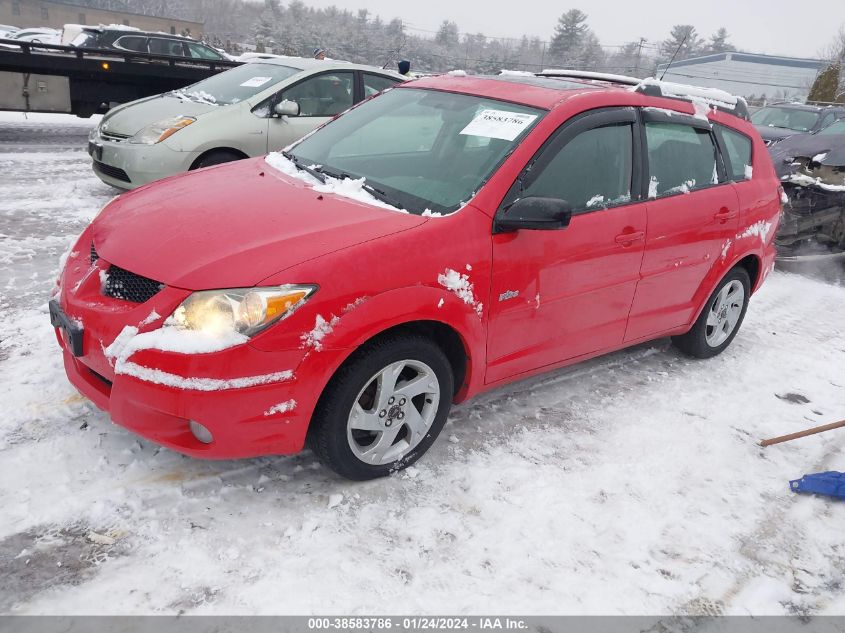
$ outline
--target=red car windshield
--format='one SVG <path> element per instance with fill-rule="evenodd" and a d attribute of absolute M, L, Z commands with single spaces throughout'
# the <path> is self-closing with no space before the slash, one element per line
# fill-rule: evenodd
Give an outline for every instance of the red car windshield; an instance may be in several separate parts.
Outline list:
<path fill-rule="evenodd" d="M 544 110 L 475 96 L 420 89 L 403 88 L 388 91 L 343 115 L 301 142 L 290 152 L 299 164 L 320 164 L 325 173 L 365 179 L 367 184 L 382 191 L 411 213 L 423 213 L 426 209 L 441 213 L 455 211 L 476 192 L 534 125 L 542 118 Z"/>

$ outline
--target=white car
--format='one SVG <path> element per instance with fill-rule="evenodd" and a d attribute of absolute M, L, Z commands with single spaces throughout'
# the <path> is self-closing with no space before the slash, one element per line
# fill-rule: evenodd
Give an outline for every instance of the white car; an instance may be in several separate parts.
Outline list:
<path fill-rule="evenodd" d="M 289 57 L 280 59 L 257 60 L 218 74 L 185 88 L 118 106 L 109 111 L 90 135 L 88 149 L 95 173 L 106 183 L 122 189 L 130 189 L 173 174 L 267 153 L 285 147 L 361 100 L 407 79 L 397 73 L 372 66 Z"/>
<path fill-rule="evenodd" d="M 55 29 L 42 27 L 22 29 L 11 35 L 11 39 L 36 43 L 57 44 L 61 44 L 61 31 Z"/>

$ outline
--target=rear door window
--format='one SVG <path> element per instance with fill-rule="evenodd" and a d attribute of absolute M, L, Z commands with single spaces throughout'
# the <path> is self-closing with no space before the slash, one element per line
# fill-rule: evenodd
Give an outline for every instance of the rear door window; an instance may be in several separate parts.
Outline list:
<path fill-rule="evenodd" d="M 649 170 L 649 189 L 648 194 L 651 198 L 687 192 L 718 184 L 719 180 L 717 169 L 717 150 L 709 130 L 684 124 L 657 122 L 645 122 Z"/>
<path fill-rule="evenodd" d="M 117 39 L 115 42 L 116 47 L 135 52 L 140 52 L 147 53 L 147 38 L 138 36 L 124 36 Z"/>
<path fill-rule="evenodd" d="M 581 132 L 571 140 L 546 163 L 546 158 L 541 156 L 537 161 L 545 165 L 542 170 L 522 192 L 521 197 L 533 196 L 563 199 L 571 205 L 574 213 L 584 212 L 630 202 L 631 198 L 633 128 L 632 124 L 622 123 L 598 127 Z"/>
<path fill-rule="evenodd" d="M 199 59 L 218 60 L 223 58 L 219 53 L 208 47 L 195 43 L 186 43 L 189 52 L 189 56 L 193 58 Z"/>
<path fill-rule="evenodd" d="M 182 42 L 177 40 L 173 40 L 161 38 L 150 38 L 149 43 L 149 52 L 153 54 L 173 56 L 177 56 L 181 57 L 185 55 Z"/>
<path fill-rule="evenodd" d="M 364 95 L 365 98 L 369 97 L 395 85 L 399 80 L 379 75 L 363 73 Z"/>
<path fill-rule="evenodd" d="M 751 170 L 752 160 L 752 140 L 743 134 L 719 124 L 716 128 L 721 137 L 725 149 L 727 153 L 728 164 L 726 167 L 733 180 L 738 181 L 749 179 L 752 174 Z"/>

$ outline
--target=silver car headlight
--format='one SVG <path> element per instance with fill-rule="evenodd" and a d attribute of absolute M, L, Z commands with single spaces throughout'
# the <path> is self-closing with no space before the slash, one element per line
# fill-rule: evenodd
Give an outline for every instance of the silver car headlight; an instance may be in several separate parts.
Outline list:
<path fill-rule="evenodd" d="M 314 285 L 284 285 L 273 287 L 227 289 L 195 292 L 182 302 L 167 321 L 168 324 L 214 336 L 222 336 L 233 333 L 252 336 L 278 321 L 286 318 L 307 301 L 318 288 Z"/>
<path fill-rule="evenodd" d="M 165 140 L 180 130 L 195 122 L 197 118 L 184 116 L 177 116 L 160 121 L 147 126 L 141 130 L 129 139 L 129 143 L 140 144 L 155 144 Z"/>

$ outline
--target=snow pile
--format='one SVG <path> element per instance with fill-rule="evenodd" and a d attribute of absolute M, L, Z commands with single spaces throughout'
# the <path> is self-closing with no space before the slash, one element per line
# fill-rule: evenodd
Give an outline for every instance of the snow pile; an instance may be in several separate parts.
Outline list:
<path fill-rule="evenodd" d="M 761 220 L 749 226 L 741 233 L 735 237 L 738 239 L 755 236 L 759 236 L 761 243 L 765 245 L 767 236 L 772 226 L 771 222 Z"/>
<path fill-rule="evenodd" d="M 825 183 L 819 178 L 815 178 L 802 174 L 793 174 L 783 178 L 783 181 L 802 186 L 814 186 L 827 191 L 833 191 L 837 192 L 841 191 L 845 191 L 845 178 L 843 178 L 843 185 L 836 185 Z"/>
<path fill-rule="evenodd" d="M 728 239 L 727 239 L 723 245 L 721 251 L 721 260 L 725 260 L 732 244 L 732 240 Z"/>
<path fill-rule="evenodd" d="M 327 182 L 323 183 L 307 172 L 299 169 L 294 162 L 279 152 L 273 152 L 264 157 L 267 164 L 281 172 L 304 182 L 310 186 L 318 193 L 326 193 L 348 198 L 374 206 L 403 213 L 408 213 L 407 211 L 386 203 L 374 197 L 363 188 L 366 183 L 365 178 L 353 179 L 347 178 L 339 179 L 328 176 L 324 177 Z"/>
<path fill-rule="evenodd" d="M 425 209 L 421 215 L 423 217 L 433 217 L 435 218 L 444 217 L 442 213 L 438 212 L 434 212 L 429 209 Z"/>
<path fill-rule="evenodd" d="M 679 185 L 671 188 L 665 191 L 664 194 L 672 194 L 679 193 L 688 194 L 695 187 L 696 181 L 693 179 L 686 181 Z"/>
<path fill-rule="evenodd" d="M 171 94 L 183 101 L 187 101 L 216 106 L 218 105 L 215 97 L 207 92 L 199 90 L 191 91 L 190 92 L 183 89 L 173 90 Z"/>
<path fill-rule="evenodd" d="M 658 180 L 653 176 L 650 179 L 648 190 L 648 198 L 652 199 L 657 197 L 658 193 L 657 188 L 659 184 Z"/>
<path fill-rule="evenodd" d="M 348 178 L 338 179 L 326 175 L 326 182 L 317 185 L 313 187 L 315 192 L 332 194 L 361 202 L 393 211 L 408 213 L 407 211 L 396 207 L 378 199 L 373 196 L 363 188 L 365 184 L 365 178 L 353 179 Z"/>
<path fill-rule="evenodd" d="M 216 352 L 245 343 L 249 337 L 236 332 L 214 335 L 173 326 L 166 323 L 164 327 L 144 333 L 139 333 L 138 328 L 133 326 L 125 326 L 112 343 L 103 349 L 103 353 L 113 366 L 116 375 L 129 375 L 145 381 L 181 389 L 208 391 L 245 387 L 289 380 L 294 374 L 290 371 L 285 371 L 262 375 L 230 379 L 221 379 L 186 377 L 139 365 L 130 361 L 133 354 L 141 350 L 155 350 L 185 354 L 202 354 Z M 159 316 L 153 311 L 144 321 Z"/>
<path fill-rule="evenodd" d="M 694 110 L 694 117 L 709 122 L 708 116 L 711 111 L 712 106 L 708 102 L 701 98 L 697 97 L 692 97 L 691 100 Z"/>
<path fill-rule="evenodd" d="M 820 163 L 826 158 L 828 153 L 827 152 L 823 152 L 823 153 L 816 154 L 811 160 L 811 162 Z"/>
<path fill-rule="evenodd" d="M 447 75 L 458 77 L 466 77 L 468 73 L 464 70 L 456 69 L 457 70 L 452 70 L 448 71 Z"/>
<path fill-rule="evenodd" d="M 526 71 L 512 70 L 502 69 L 499 74 L 502 76 L 516 76 L 535 77 L 534 73 Z"/>
<path fill-rule="evenodd" d="M 447 268 L 444 273 L 438 274 L 438 283 L 458 296 L 464 303 L 473 307 L 477 315 L 481 318 L 483 310 L 483 304 L 475 297 L 473 283 L 469 281 L 468 275 L 460 273 L 452 269 Z M 467 269 L 471 270 L 468 264 Z"/>
<path fill-rule="evenodd" d="M 294 410 L 297 404 L 295 400 L 292 399 L 282 402 L 271 407 L 263 414 L 268 417 L 276 414 L 280 414 L 289 412 Z"/>
<path fill-rule="evenodd" d="M 293 372 L 289 370 L 262 375 L 244 377 L 229 379 L 223 379 L 192 377 L 186 377 L 156 369 L 145 367 L 129 362 L 124 362 L 121 366 L 120 374 L 131 376 L 144 381 L 181 390 L 191 390 L 209 392 L 231 389 L 239 389 L 291 380 L 293 376 Z"/>
<path fill-rule="evenodd" d="M 165 325 L 164 327 L 144 333 L 139 333 L 138 328 L 133 326 L 125 326 L 112 343 L 104 349 L 106 357 L 114 363 L 115 372 L 120 373 L 121 366 L 137 351 L 150 349 L 185 354 L 199 354 L 217 352 L 246 342 L 248 337 L 234 331 L 219 335 L 211 335 L 203 332 Z"/>
<path fill-rule="evenodd" d="M 586 206 L 589 208 L 600 206 L 604 203 L 604 195 L 598 194 L 589 199 L 586 203 Z"/>
<path fill-rule="evenodd" d="M 310 331 L 305 333 L 301 336 L 302 348 L 311 347 L 316 351 L 320 351 L 324 348 L 322 343 L 326 336 L 329 335 L 340 320 L 338 316 L 331 315 L 328 321 L 321 314 L 316 315 L 314 328 Z"/>
<path fill-rule="evenodd" d="M 139 324 L 140 327 L 146 326 L 151 324 L 160 319 L 161 319 L 161 314 L 160 316 L 154 308 L 148 316 L 143 319 Z"/>

